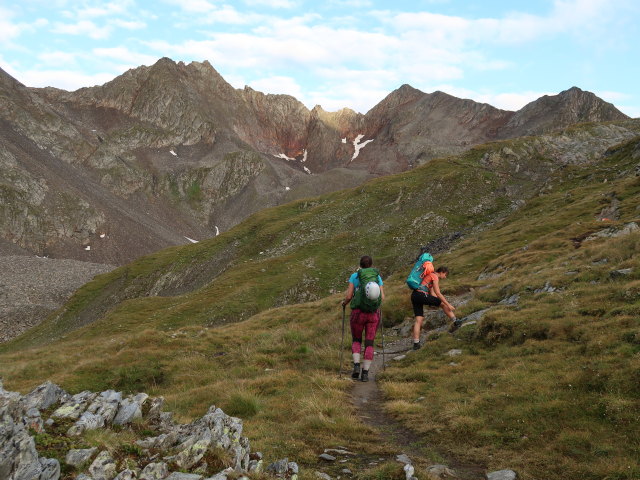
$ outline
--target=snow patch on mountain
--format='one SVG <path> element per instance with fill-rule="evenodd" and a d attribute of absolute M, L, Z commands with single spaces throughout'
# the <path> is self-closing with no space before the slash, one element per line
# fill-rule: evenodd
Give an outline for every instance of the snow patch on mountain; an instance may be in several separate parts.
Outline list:
<path fill-rule="evenodd" d="M 275 154 L 273 155 L 274 157 L 283 159 L 289 161 L 294 161 L 297 159 L 289 157 L 286 154 L 282 153 L 281 153 L 276 155 Z"/>
<path fill-rule="evenodd" d="M 364 136 L 363 134 L 359 134 L 355 139 L 353 143 L 355 150 L 353 155 L 351 161 L 358 157 L 360 150 L 369 143 L 373 141 L 373 139 L 366 140 L 365 142 L 361 143 L 360 142 Z"/>

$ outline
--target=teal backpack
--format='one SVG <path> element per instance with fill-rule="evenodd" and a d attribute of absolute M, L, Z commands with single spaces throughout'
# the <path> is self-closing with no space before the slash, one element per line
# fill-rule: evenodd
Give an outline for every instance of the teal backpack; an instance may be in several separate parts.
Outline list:
<path fill-rule="evenodd" d="M 379 271 L 375 268 L 361 268 L 358 272 L 359 285 L 350 304 L 351 309 L 359 309 L 364 312 L 375 312 L 380 308 L 381 302 L 381 295 L 376 299 L 374 300 L 367 298 L 365 291 L 366 285 L 370 282 L 378 283 Z"/>
<path fill-rule="evenodd" d="M 432 261 L 433 263 L 433 258 L 430 253 L 424 252 L 419 256 L 406 280 L 406 283 L 409 288 L 413 290 L 419 289 L 422 285 L 425 275 L 434 271 Z"/>

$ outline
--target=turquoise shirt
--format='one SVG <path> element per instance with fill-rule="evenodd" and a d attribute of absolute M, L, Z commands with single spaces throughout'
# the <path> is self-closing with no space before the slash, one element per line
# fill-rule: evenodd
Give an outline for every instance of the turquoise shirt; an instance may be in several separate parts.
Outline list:
<path fill-rule="evenodd" d="M 354 290 L 358 288 L 360 284 L 360 282 L 358 276 L 358 272 L 356 271 L 351 275 L 349 279 L 349 283 L 352 283 L 354 286 Z M 383 286 L 383 282 L 379 274 L 377 283 L 381 286 Z"/>

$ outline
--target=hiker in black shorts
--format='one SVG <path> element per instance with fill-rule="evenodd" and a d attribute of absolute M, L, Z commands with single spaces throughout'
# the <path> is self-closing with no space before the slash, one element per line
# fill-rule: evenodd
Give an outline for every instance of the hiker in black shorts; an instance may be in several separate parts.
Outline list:
<path fill-rule="evenodd" d="M 448 268 L 444 266 L 440 266 L 434 272 L 426 274 L 425 281 L 418 288 L 413 290 L 411 296 L 411 300 L 415 317 L 415 322 L 413 328 L 413 349 L 416 350 L 421 347 L 420 340 L 420 332 L 424 318 L 424 306 L 442 308 L 443 312 L 452 320 L 451 332 L 455 331 L 461 324 L 461 320 L 457 319 L 454 313 L 455 307 L 449 303 L 439 289 L 439 280 L 447 278 L 449 272 Z"/>

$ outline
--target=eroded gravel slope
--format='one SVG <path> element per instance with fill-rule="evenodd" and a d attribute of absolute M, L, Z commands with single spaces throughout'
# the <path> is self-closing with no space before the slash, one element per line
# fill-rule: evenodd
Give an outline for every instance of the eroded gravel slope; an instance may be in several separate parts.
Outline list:
<path fill-rule="evenodd" d="M 46 318 L 49 313 L 58 308 L 68 299 L 75 290 L 99 274 L 108 272 L 116 267 L 110 265 L 98 264 L 66 259 L 55 259 L 26 256 L 11 255 L 0 257 L 0 343 L 17 336 L 29 328 L 38 324 Z"/>

